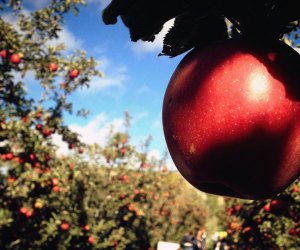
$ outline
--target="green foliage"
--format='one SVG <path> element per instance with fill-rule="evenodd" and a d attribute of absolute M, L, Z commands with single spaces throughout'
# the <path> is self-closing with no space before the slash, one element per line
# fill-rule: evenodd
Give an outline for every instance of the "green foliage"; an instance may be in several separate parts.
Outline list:
<path fill-rule="evenodd" d="M 65 157 L 60 159 L 54 154 L 46 155 L 39 149 L 35 155 L 30 155 L 28 161 L 21 161 L 16 157 L 8 159 L 2 156 L 3 161 L 1 165 L 7 168 L 1 175 L 0 230 L 0 245 L 6 249 L 135 249 L 147 249 L 155 246 L 159 240 L 166 240 L 179 241 L 184 233 L 189 229 L 203 225 L 207 217 L 207 209 L 197 191 L 193 190 L 187 190 L 186 184 L 178 173 L 169 172 L 165 166 L 161 166 L 159 161 L 147 160 L 141 164 L 141 159 L 149 158 L 137 151 L 129 144 L 123 140 L 128 134 L 117 133 L 112 135 L 107 145 L 103 149 L 97 145 L 91 146 L 84 158 Z M 107 152 L 116 152 L 116 157 L 107 158 Z M 95 162 L 89 158 L 89 154 L 103 163 Z M 93 245 L 88 242 L 89 236 L 94 238 Z M 124 147 L 129 151 L 123 152 Z M 62 227 L 67 224 L 67 229 Z M 52 149 L 48 148 L 47 153 Z"/>
<path fill-rule="evenodd" d="M 123 227 L 122 233 L 119 238 L 112 238 L 114 242 L 118 242 L 119 249 L 146 249 L 151 246 L 154 247 L 159 240 L 163 240 L 180 241 L 181 237 L 188 229 L 199 226 L 204 224 L 207 217 L 207 209 L 197 191 L 193 190 L 187 191 L 187 184 L 178 173 L 169 172 L 163 161 L 159 161 L 152 158 L 147 157 L 147 147 L 148 141 L 145 142 L 145 152 L 138 151 L 128 143 L 129 137 L 128 132 L 111 134 L 104 149 L 97 145 L 91 145 L 89 151 L 89 163 L 97 167 L 105 165 L 99 170 L 105 177 L 106 183 L 100 190 L 106 193 L 105 197 L 109 199 L 101 204 L 107 203 L 107 209 L 104 210 L 106 214 L 112 209 L 112 213 L 103 223 L 112 223 L 114 230 L 120 231 Z M 98 184 L 90 194 L 99 192 L 99 186 Z M 98 196 L 94 196 L 98 198 L 94 203 L 99 202 Z M 100 249 L 105 249 L 104 244 Z M 102 227 L 102 235 L 104 231 Z"/>
<path fill-rule="evenodd" d="M 300 194 L 299 192 L 300 184 L 298 180 L 281 194 L 271 199 L 260 201 L 248 201 L 229 198 L 226 199 L 225 208 L 227 210 L 220 215 L 223 222 L 223 229 L 228 231 L 229 236 L 229 242 L 237 249 L 241 248 L 246 249 L 299 249 L 300 245 L 300 223 L 299 225 L 300 215 Z"/>
<path fill-rule="evenodd" d="M 125 132 L 110 133 L 107 138 L 107 143 L 102 147 L 98 145 L 85 145 L 81 143 L 77 134 L 72 132 L 64 123 L 63 116 L 65 112 L 73 113 L 72 104 L 67 98 L 79 88 L 88 86 L 91 77 L 102 76 L 101 72 L 97 71 L 94 58 L 88 58 L 84 51 L 68 52 L 63 44 L 51 45 L 51 41 L 59 36 L 64 15 L 71 11 L 78 13 L 78 4 L 84 4 L 84 1 L 52 1 L 43 9 L 27 14 L 22 11 L 21 1 L 4 1 L 7 5 L 0 4 L 0 11 L 10 12 L 14 20 L 13 24 L 0 17 L 0 50 L 1 54 L 0 65 L 0 243 L 0 249 L 62 249 L 143 249 L 154 248 L 159 240 L 179 241 L 185 231 L 194 227 L 204 225 L 207 217 L 207 209 L 197 191 L 187 190 L 186 184 L 178 174 L 168 171 L 164 159 L 158 160 L 148 156 L 150 137 L 145 143 L 143 150 L 138 151 L 135 147 L 129 144 L 129 134 L 130 118 L 129 113 L 125 115 Z M 43 91 L 39 98 L 29 98 L 26 91 L 28 74 L 32 74 Z M 69 146 L 70 154 L 61 157 L 57 152 L 57 147 L 53 142 L 53 135 L 59 135 Z"/>
<path fill-rule="evenodd" d="M 217 18 L 213 16 L 209 16 L 205 17 L 201 16 L 194 12 L 188 12 L 178 16 L 175 20 L 174 25 L 169 31 L 166 35 L 164 39 L 164 46 L 161 55 L 171 55 L 172 57 L 180 54 L 195 47 L 202 46 L 209 42 L 213 40 L 220 40 L 228 38 L 227 31 L 227 26 L 225 22 L 224 18 Z"/>
<path fill-rule="evenodd" d="M 68 96 L 77 89 L 88 85 L 92 76 L 102 76 L 102 73 L 96 70 L 96 62 L 93 57 L 87 58 L 85 51 L 77 51 L 72 54 L 67 54 L 63 44 L 53 45 L 49 42 L 58 37 L 58 33 L 61 29 L 64 14 L 71 10 L 77 9 L 76 4 L 84 2 L 82 1 L 53 1 L 45 8 L 26 15 L 20 10 L 16 11 L 14 15 L 17 26 L 0 19 L 0 51 L 5 52 L 5 56 L 1 56 L 2 62 L 0 66 L 0 97 L 5 101 L 0 103 L 1 107 L 1 119 L 5 124 L 7 115 L 13 114 L 17 117 L 27 119 L 26 128 L 28 131 L 39 123 L 41 133 L 45 135 L 55 133 L 62 135 L 63 139 L 70 144 L 74 144 L 80 147 L 78 137 L 69 131 L 67 127 L 63 125 L 62 116 L 64 111 L 72 113 L 72 105 L 68 100 Z M 16 82 L 15 77 L 18 72 L 24 80 L 29 73 L 34 74 L 35 78 L 44 89 L 39 100 L 28 99 L 25 91 L 27 83 L 21 81 Z M 76 69 L 79 73 L 78 77 L 72 77 L 71 72 Z M 13 55 L 19 57 L 19 62 L 12 62 Z M 33 119 L 37 113 L 42 113 L 42 117 L 38 119 Z M 15 8 L 17 2 L 12 1 L 8 3 Z M 14 122 L 10 120 L 6 126 L 13 126 Z M 56 65 L 56 69 L 51 68 L 51 64 Z M 6 139 L 10 139 L 8 135 Z"/>
<path fill-rule="evenodd" d="M 79 88 L 88 86 L 91 77 L 103 75 L 96 68 L 96 62 L 83 51 L 68 52 L 63 44 L 50 45 L 50 41 L 58 36 L 65 14 L 71 11 L 78 14 L 78 5 L 85 1 L 53 1 L 45 8 L 26 15 L 22 11 L 21 1 L 4 1 L 6 6 L 0 5 L 0 11 L 12 11 L 16 26 L 0 18 L 0 159 L 0 249 L 73 249 L 154 249 L 159 240 L 174 241 L 179 242 L 184 233 L 206 225 L 209 220 L 218 214 L 218 198 L 209 196 L 205 201 L 199 192 L 189 186 L 177 172 L 169 171 L 165 164 L 165 159 L 148 158 L 150 138 L 146 140 L 142 150 L 137 150 L 129 141 L 130 116 L 126 112 L 124 121 L 125 131 L 115 133 L 112 129 L 104 146 L 82 144 L 77 134 L 72 132 L 64 123 L 63 116 L 64 112 L 73 112 L 72 103 L 68 101 L 68 97 Z M 264 207 L 272 201 L 248 202 L 226 199 L 227 212 L 221 214 L 219 220 L 228 231 L 233 247 L 255 249 L 299 249 L 299 194 L 294 185 L 278 198 L 286 201 L 288 209 L 281 212 L 266 213 Z M 173 49 L 177 54 L 196 45 L 195 40 L 203 42 L 202 33 L 197 30 L 199 25 L 207 28 L 209 17 L 204 23 L 196 15 L 192 18 L 188 15 L 177 19 L 174 27 L 166 38 L 171 45 L 174 41 L 171 32 L 176 38 L 180 33 L 180 40 Z M 39 99 L 29 98 L 26 91 L 28 74 L 33 74 L 36 82 L 40 83 L 43 91 Z M 70 154 L 65 156 L 58 155 L 53 139 L 53 134 L 60 135 L 69 146 Z M 220 28 L 223 35 L 210 33 L 216 40 L 228 35 L 223 32 L 224 23 L 223 19 L 213 20 L 216 29 Z M 198 24 L 190 27 L 188 37 L 183 36 L 184 25 L 194 23 Z M 182 4 L 173 9 L 169 13 L 177 12 L 190 5 L 177 1 Z M 151 26 L 145 37 L 151 36 Z M 16 81 L 16 74 L 22 75 L 20 80 Z M 207 9 L 211 9 L 213 5 L 207 3 Z M 166 9 L 162 8 L 160 13 L 164 15 Z M 127 18 L 129 26 L 132 22 Z M 110 8 L 115 4 L 114 0 Z"/>
<path fill-rule="evenodd" d="M 119 0 L 113 0 L 103 12 L 103 21 L 107 24 L 113 24 L 117 22 L 117 17 L 121 16 L 123 22 L 129 29 L 132 41 L 136 41 L 140 39 L 146 41 L 153 41 L 156 35 L 168 20 L 175 18 L 175 23 L 165 38 L 164 45 L 161 55 L 176 56 L 193 48 L 205 45 L 207 43 L 226 39 L 229 37 L 238 35 L 249 36 L 258 39 L 268 39 L 291 38 L 294 42 L 296 39 L 295 34 L 299 27 L 299 3 L 295 0 L 286 1 L 274 0 L 237 1 L 231 0 L 207 1 L 192 0 L 188 1 L 182 0 L 173 1 L 169 0 L 161 1 L 153 1 L 145 0 L 141 1 Z M 292 37 L 288 35 L 292 32 Z"/>

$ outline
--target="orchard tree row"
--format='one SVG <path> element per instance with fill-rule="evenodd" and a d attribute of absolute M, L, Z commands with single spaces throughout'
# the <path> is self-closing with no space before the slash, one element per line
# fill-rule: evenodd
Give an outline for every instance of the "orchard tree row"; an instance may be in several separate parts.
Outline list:
<path fill-rule="evenodd" d="M 300 186 L 300 182 L 296 181 L 282 193 L 274 198 L 261 201 L 248 201 L 231 198 L 225 198 L 225 211 L 221 211 L 219 221 L 222 222 L 223 229 L 227 231 L 229 244 L 231 245 L 232 249 L 265 249 L 299 249 L 300 245 L 300 195 L 299 190 Z"/>
<path fill-rule="evenodd" d="M 145 153 L 138 152 L 123 138 L 128 138 L 128 134 L 117 133 L 112 134 L 106 146 L 102 148 L 98 145 L 90 145 L 83 157 L 58 157 L 54 154 L 48 155 L 39 150 L 29 155 L 29 159 L 22 161 L 16 153 L 11 158 L 8 153 L 1 159 L 2 172 L 1 176 L 0 231 L 0 245 L 6 249 L 147 249 L 154 248 L 159 240 L 170 240 L 179 242 L 183 234 L 188 230 L 204 225 L 208 211 L 197 191 L 191 190 L 187 193 L 188 188 L 184 181 L 177 173 L 169 172 L 166 166 L 161 162 L 147 157 Z M 51 151 L 51 147 L 45 147 L 47 151 Z"/>
<path fill-rule="evenodd" d="M 146 141 L 144 150 L 138 150 L 130 144 L 129 127 L 129 117 L 125 116 L 126 131 L 109 134 L 105 145 L 84 145 L 77 134 L 72 132 L 64 122 L 64 115 L 74 111 L 68 97 L 81 87 L 88 87 L 93 77 L 103 75 L 96 68 L 97 64 L 93 57 L 88 57 L 84 51 L 68 52 L 63 44 L 55 45 L 49 42 L 58 37 L 66 13 L 71 12 L 78 14 L 78 8 L 86 2 L 82 0 L 59 1 L 53 0 L 44 8 L 29 14 L 22 10 L 22 1 L 1 1 L 0 6 L 0 178 L 0 247 L 7 249 L 153 249 L 159 240 L 179 241 L 185 233 L 205 224 L 212 211 L 205 205 L 198 192 L 189 188 L 178 174 L 167 170 L 164 160 L 150 159 L 148 155 L 148 141 Z M 223 229 L 228 232 L 232 248 L 241 249 L 299 249 L 299 183 L 296 182 L 282 194 L 269 200 L 247 201 L 229 198 L 225 199 L 226 214 L 223 212 L 219 221 L 224 222 Z M 71 154 L 59 157 L 53 136 L 60 136 L 68 146 Z M 42 91 L 40 96 L 31 96 L 25 91 L 31 86 L 29 80 L 32 75 Z M 2 17 L 4 12 L 14 17 L 14 23 L 10 23 Z M 78 114 L 86 114 L 83 109 Z M 213 208 L 214 214 L 218 208 Z"/>

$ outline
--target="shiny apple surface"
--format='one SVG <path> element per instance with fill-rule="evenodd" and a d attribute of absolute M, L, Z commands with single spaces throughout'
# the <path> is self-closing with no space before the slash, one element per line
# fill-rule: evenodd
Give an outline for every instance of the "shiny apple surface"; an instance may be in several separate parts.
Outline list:
<path fill-rule="evenodd" d="M 163 122 L 164 132 L 169 151 L 176 166 L 182 175 L 195 187 L 206 192 L 221 195 L 252 199 L 261 199 L 270 197 L 282 191 L 300 175 L 300 96 L 299 92 L 300 76 L 300 62 L 299 55 L 291 48 L 280 42 L 263 45 L 242 39 L 213 44 L 203 49 L 195 50 L 186 55 L 175 71 L 170 81 L 165 94 L 163 108 Z"/>

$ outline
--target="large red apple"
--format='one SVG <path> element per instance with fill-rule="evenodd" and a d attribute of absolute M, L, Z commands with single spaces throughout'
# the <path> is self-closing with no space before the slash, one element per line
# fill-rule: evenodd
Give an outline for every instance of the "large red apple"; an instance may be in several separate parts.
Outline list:
<path fill-rule="evenodd" d="M 282 42 L 256 42 L 241 38 L 213 44 L 201 49 L 194 50 L 186 55 L 173 74 L 165 94 L 163 106 L 163 124 L 165 136 L 169 151 L 174 162 L 181 174 L 195 187 L 206 192 L 221 195 L 250 199 L 258 199 L 269 198 L 282 191 L 300 175 L 300 55 Z"/>

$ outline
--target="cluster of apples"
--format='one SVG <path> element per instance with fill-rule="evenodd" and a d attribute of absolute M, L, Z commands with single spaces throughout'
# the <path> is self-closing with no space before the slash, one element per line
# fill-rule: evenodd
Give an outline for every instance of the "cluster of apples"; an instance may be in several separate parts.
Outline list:
<path fill-rule="evenodd" d="M 166 142 L 173 161 L 181 174 L 194 186 L 202 191 L 219 195 L 250 199 L 264 199 L 273 197 L 284 190 L 300 176 L 300 56 L 294 49 L 280 41 L 257 41 L 246 38 L 238 38 L 215 43 L 189 52 L 180 63 L 171 78 L 164 97 L 163 110 L 163 125 Z"/>
<path fill-rule="evenodd" d="M 288 211 L 289 205 L 287 201 L 280 199 L 272 199 L 270 202 L 264 205 L 263 210 L 265 212 L 269 212 L 273 213 L 277 215 L 281 215 L 286 213 Z"/>
<path fill-rule="evenodd" d="M 43 134 L 44 138 L 46 138 L 50 136 L 55 132 L 55 128 L 52 127 L 52 128 L 43 123 L 43 113 L 41 112 L 37 112 L 35 115 L 36 122 L 35 127 L 35 129 L 39 131 Z M 70 142 L 68 145 L 68 148 L 71 150 L 75 148 L 76 148 L 78 153 L 81 154 L 85 153 L 84 152 L 84 148 L 82 147 L 77 143 Z"/>
<path fill-rule="evenodd" d="M 69 74 L 69 78 L 72 80 L 78 77 L 80 72 L 79 71 L 78 69 L 72 69 Z M 56 72 L 59 68 L 58 64 L 54 62 L 50 62 L 52 63 L 49 63 L 48 68 L 51 72 Z"/>
<path fill-rule="evenodd" d="M 0 53 L 0 57 L 3 59 L 7 59 L 9 56 L 9 60 L 12 64 L 17 65 L 21 63 L 23 57 L 22 53 L 10 53 L 6 50 L 1 50 Z M 80 73 L 81 72 L 77 69 L 72 69 L 71 71 L 70 69 L 69 76 L 70 80 L 72 80 L 78 77 Z M 56 72 L 59 68 L 58 64 L 54 62 L 50 62 L 48 66 L 48 69 L 52 72 Z"/>
<path fill-rule="evenodd" d="M 18 53 L 14 53 L 12 54 L 11 54 L 9 59 L 12 64 L 17 65 L 21 63 L 22 59 L 22 54 Z M 0 55 L 2 59 L 6 59 L 9 55 L 8 51 L 6 50 L 1 50 L 0 53 Z"/>
<path fill-rule="evenodd" d="M 60 225 L 60 229 L 63 231 L 69 231 L 70 229 L 70 224 L 67 222 L 62 222 Z M 94 236 L 90 236 L 87 238 L 87 242 L 92 245 L 95 243 L 95 238 Z M 88 225 L 84 225 L 83 227 L 82 225 L 82 230 L 87 232 L 90 231 L 91 227 Z"/>

